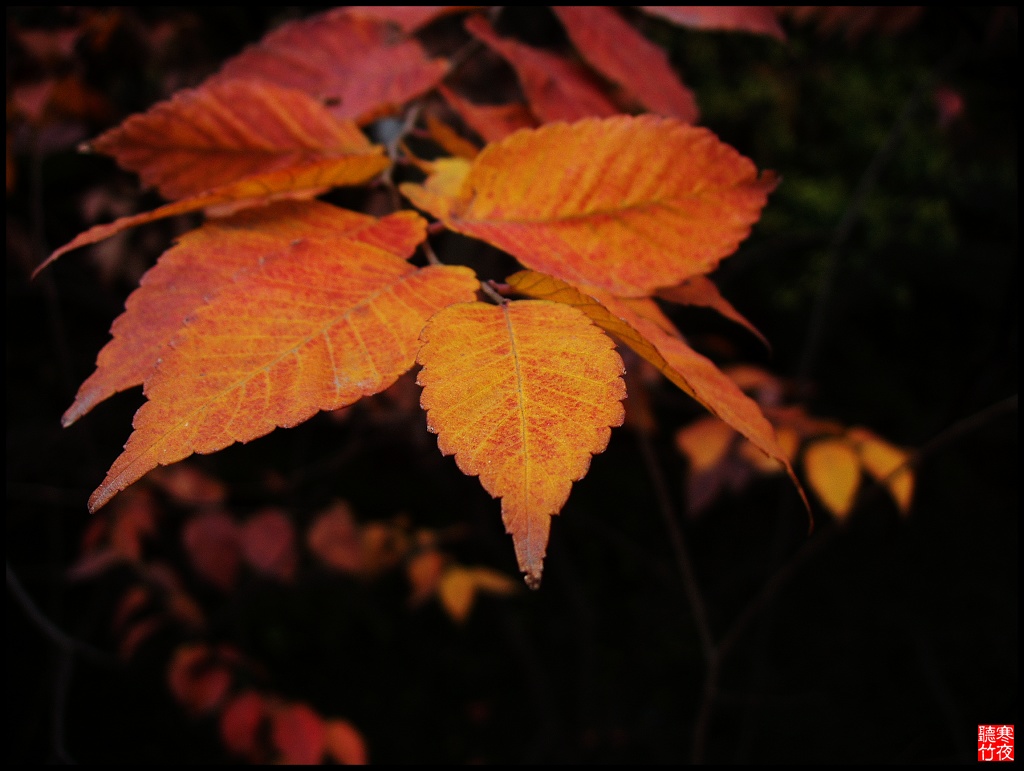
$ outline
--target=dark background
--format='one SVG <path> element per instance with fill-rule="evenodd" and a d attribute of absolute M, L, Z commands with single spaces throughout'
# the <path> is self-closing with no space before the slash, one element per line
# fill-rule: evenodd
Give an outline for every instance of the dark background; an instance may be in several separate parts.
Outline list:
<path fill-rule="evenodd" d="M 364 585 L 302 566 L 295 586 L 253 583 L 223 610 L 215 639 L 230 640 L 264 664 L 277 691 L 358 725 L 376 762 L 683 762 L 973 762 L 977 723 L 1016 723 L 1017 674 L 1017 17 L 1015 11 L 972 7 L 927 11 L 897 35 L 870 28 L 860 36 L 787 22 L 788 43 L 748 35 L 689 31 L 630 14 L 645 33 L 667 48 L 702 109 L 702 123 L 783 180 L 751 237 L 715 276 L 725 296 L 772 340 L 771 356 L 743 332 L 698 309 L 677 316 L 682 328 L 721 361 L 744 360 L 810 385 L 802 402 L 816 415 L 870 428 L 895 443 L 921 450 L 913 512 L 905 519 L 878 489 L 866 489 L 851 519 L 841 528 L 819 508 L 813 535 L 791 486 L 772 477 L 723 496 L 697 519 L 684 516 L 685 463 L 671 444 L 673 430 L 700 413 L 683 395 L 658 385 L 650 397 L 660 425 L 652 441 L 620 428 L 555 522 L 542 590 L 508 599 L 483 599 L 465 625 L 454 625 L 435 604 L 409 610 L 400 578 Z M 104 158 L 75 154 L 74 144 L 211 73 L 222 60 L 303 8 L 185 9 L 119 12 L 107 33 L 91 12 L 7 9 L 8 141 L 15 175 L 7 197 L 7 559 L 35 606 L 65 632 L 105 652 L 114 650 L 109 618 L 129 579 L 116 571 L 91 582 L 67 581 L 88 517 L 85 502 L 126 439 L 141 393 L 120 394 L 66 431 L 58 424 L 136 280 L 187 222 L 150 224 L 110 249 L 73 252 L 33 282 L 28 275 L 47 253 L 85 228 L 84 201 L 97 190 L 144 210 L 159 202 Z M 498 504 L 438 453 L 422 422 L 385 431 L 358 408 L 344 424 L 324 417 L 196 462 L 231 485 L 235 510 L 243 513 L 267 502 L 251 492 L 268 473 L 304 481 L 275 499 L 301 522 L 335 498 L 345 498 L 365 522 L 404 513 L 422 527 L 469 522 L 473 536 L 456 549 L 462 561 L 515 572 L 511 543 L 501 530 Z M 186 717 L 167 692 L 166 657 L 181 637 L 169 629 L 145 644 L 128 664 L 67 655 L 7 592 L 7 755 L 8 761 L 189 762 L 226 760 L 213 721 Z M 649 441 L 682 527 L 715 642 L 728 641 L 712 682 L 663 520 L 644 442 Z M 73 71 L 107 102 L 31 125 L 11 110 L 12 88 Z M 39 59 L 19 43 L 18 32 L 87 23 L 94 28 L 64 58 Z M 559 44 L 555 18 L 514 13 L 503 24 L 536 43 Z M 944 117 L 935 95 L 947 89 L 963 98 L 963 112 Z M 180 521 L 169 518 L 164 545 L 178 543 Z"/>

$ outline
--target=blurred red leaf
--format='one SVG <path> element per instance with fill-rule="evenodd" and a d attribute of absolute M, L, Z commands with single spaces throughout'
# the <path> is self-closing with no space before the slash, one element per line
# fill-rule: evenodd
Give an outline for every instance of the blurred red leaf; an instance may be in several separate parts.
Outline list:
<path fill-rule="evenodd" d="M 234 588 L 241 563 L 241 529 L 231 516 L 220 511 L 196 515 L 183 528 L 183 544 L 197 573 L 224 592 L 229 592 Z"/>
<path fill-rule="evenodd" d="M 532 128 L 537 126 L 538 122 L 525 104 L 518 103 L 498 105 L 479 105 L 468 101 L 443 85 L 438 90 L 449 104 L 469 127 L 487 142 L 494 142 L 502 139 L 520 128 Z"/>
<path fill-rule="evenodd" d="M 657 16 L 678 25 L 691 28 L 707 30 L 736 31 L 768 35 L 781 40 L 785 40 L 785 34 L 780 25 L 774 10 L 767 6 L 640 6 L 641 10 L 648 14 Z"/>
<path fill-rule="evenodd" d="M 231 752 L 257 762 L 261 759 L 259 751 L 259 732 L 261 725 L 268 714 L 268 707 L 264 698 L 254 690 L 247 690 L 232 698 L 222 713 L 220 721 L 220 735 L 226 747 Z"/>
<path fill-rule="evenodd" d="M 207 645 L 198 644 L 181 646 L 173 654 L 168 671 L 168 681 L 171 692 L 175 697 L 190 713 L 201 714 L 214 710 L 222 701 L 230 688 L 232 677 L 229 670 L 213 658 L 212 652 Z"/>
<path fill-rule="evenodd" d="M 571 60 L 551 52 L 532 47 L 513 39 L 498 36 L 483 16 L 472 16 L 465 21 L 466 29 L 509 62 L 515 70 L 532 111 L 544 122 L 564 120 L 573 121 L 592 116 L 603 117 L 614 115 L 619 111 L 603 92 L 597 79 L 581 66 Z"/>
<path fill-rule="evenodd" d="M 272 712 L 271 741 L 280 754 L 279 761 L 283 763 L 308 765 L 321 763 L 326 747 L 326 727 L 322 718 L 306 704 L 294 703 L 279 707 Z"/>
<path fill-rule="evenodd" d="M 328 754 L 340 763 L 351 765 L 364 765 L 368 763 L 368 754 L 365 742 L 360 732 L 347 721 L 339 719 L 326 720 L 326 747 Z"/>
<path fill-rule="evenodd" d="M 363 550 L 360 530 L 347 503 L 339 501 L 318 517 L 307 532 L 307 543 L 310 551 L 331 568 L 348 573 L 358 573 L 363 567 Z"/>
<path fill-rule="evenodd" d="M 679 119 L 687 123 L 696 123 L 698 110 L 693 92 L 683 85 L 669 63 L 664 51 L 642 35 L 613 9 L 606 7 L 561 6 L 553 8 L 575 46 L 585 60 L 599 72 L 631 93 L 650 111 Z"/>
<path fill-rule="evenodd" d="M 270 508 L 249 519 L 242 527 L 241 538 L 242 551 L 247 562 L 258 571 L 283 581 L 291 580 L 294 576 L 296 565 L 295 539 L 293 524 L 284 512 Z"/>

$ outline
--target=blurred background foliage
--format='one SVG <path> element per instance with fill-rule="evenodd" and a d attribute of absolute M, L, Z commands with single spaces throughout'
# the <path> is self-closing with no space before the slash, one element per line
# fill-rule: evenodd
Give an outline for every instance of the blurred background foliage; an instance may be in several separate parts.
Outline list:
<path fill-rule="evenodd" d="M 978 723 L 1017 722 L 1017 412 L 1017 228 L 1017 10 L 973 7 L 921 10 L 902 31 L 832 29 L 784 20 L 789 40 L 686 30 L 628 11 L 629 18 L 666 50 L 701 105 L 702 123 L 783 180 L 753 234 L 715 275 L 724 295 L 769 337 L 771 355 L 744 332 L 697 308 L 678 312 L 681 327 L 719 361 L 751 361 L 793 381 L 813 414 L 870 428 L 898 444 L 923 450 L 912 514 L 901 520 L 886 496 L 868 496 L 841 528 L 820 511 L 812 536 L 792 490 L 775 477 L 723 496 L 684 529 L 714 638 L 721 640 L 775 575 L 779 579 L 722 660 L 710 701 L 699 638 L 660 516 L 657 481 L 635 435 L 620 429 L 555 523 L 543 590 L 509 599 L 483 599 L 460 626 L 433 604 L 410 609 L 401 575 L 368 584 L 305 567 L 296 587 L 254 579 L 232 599 L 198 595 L 220 610 L 208 636 L 234 643 L 264 666 L 278 691 L 354 721 L 380 762 L 680 762 L 695 754 L 713 762 L 971 762 Z M 156 205 L 157 199 L 106 159 L 74 152 L 78 142 L 213 72 L 221 61 L 284 20 L 310 13 L 303 7 L 192 8 L 107 10 L 7 8 L 7 556 L 26 593 L 59 628 L 101 650 L 112 650 L 111 609 L 130 577 L 115 570 L 92 582 L 68 582 L 88 520 L 84 502 L 127 437 L 140 392 L 122 394 L 67 431 L 58 422 L 140 274 L 190 221 L 158 223 L 67 258 L 32 282 L 28 275 L 47 253 L 91 223 Z M 303 523 L 334 498 L 349 500 L 362 522 L 407 515 L 418 528 L 469 522 L 473 537 L 453 547 L 459 557 L 514 573 L 511 545 L 501 528 L 497 504 L 438 453 L 422 424 L 383 424 L 359 407 L 342 422 L 324 417 L 196 462 L 228 485 L 236 513 L 278 504 Z M 213 721 L 186 717 L 166 689 L 166 660 L 182 634 L 165 629 L 126 663 L 67 655 L 32 623 L 8 591 L 8 761 L 193 762 L 225 759 Z M 653 442 L 669 501 L 682 510 L 685 464 L 672 445 L 672 431 L 700 413 L 683 395 L 657 385 L 650 396 L 659 426 Z M 561 33 L 552 14 L 517 12 L 505 24 L 536 44 L 558 44 Z M 156 551 L 180 560 L 180 518 L 170 506 Z"/>

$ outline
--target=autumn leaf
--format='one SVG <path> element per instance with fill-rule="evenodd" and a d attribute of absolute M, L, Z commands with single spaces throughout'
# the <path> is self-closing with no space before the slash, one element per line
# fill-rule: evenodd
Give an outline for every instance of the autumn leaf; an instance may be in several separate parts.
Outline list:
<path fill-rule="evenodd" d="M 268 711 L 265 699 L 256 691 L 246 690 L 231 699 L 221 714 L 220 723 L 220 736 L 230 752 L 255 760 L 259 760 L 259 731 Z"/>
<path fill-rule="evenodd" d="M 644 12 L 665 19 L 677 25 L 696 29 L 726 31 L 736 31 L 767 35 L 785 41 L 785 34 L 780 25 L 775 12 L 771 7 L 763 6 L 639 6 Z"/>
<path fill-rule="evenodd" d="M 302 92 L 265 83 L 231 80 L 212 83 L 203 88 L 178 92 L 168 101 L 159 103 L 146 112 L 131 117 L 92 142 L 91 147 L 98 152 L 113 156 L 122 168 L 138 173 L 144 186 L 156 188 L 165 199 L 174 200 L 195 195 L 254 175 L 304 167 L 328 158 L 380 154 L 353 122 L 337 119 L 321 103 Z"/>
<path fill-rule="evenodd" d="M 278 752 L 280 762 L 291 765 L 310 765 L 320 763 L 326 748 L 326 727 L 323 719 L 308 705 L 300 703 L 291 703 L 277 706 L 271 713 L 271 740 Z"/>
<path fill-rule="evenodd" d="M 494 497 L 501 497 L 504 524 L 513 539 L 520 568 L 532 588 L 539 586 L 551 519 L 567 501 L 572 482 L 585 476 L 592 455 L 605 450 L 612 427 L 622 424 L 623 367 L 610 339 L 592 325 L 579 310 L 546 301 L 518 301 L 497 306 L 479 303 L 453 305 L 434 316 L 424 330 L 418 360 L 423 366 L 417 381 L 424 387 L 421 403 L 428 414 L 428 427 L 437 434 L 441 453 L 454 456 L 463 473 L 479 476 L 485 489 Z"/>
<path fill-rule="evenodd" d="M 721 295 L 717 287 L 710 279 L 705 276 L 698 275 L 690 277 L 677 286 L 660 289 L 657 293 L 658 297 L 676 303 L 709 308 L 745 328 L 758 338 L 767 349 L 771 349 L 770 343 L 756 327 L 735 309 L 733 305 Z"/>
<path fill-rule="evenodd" d="M 575 62 L 551 52 L 536 48 L 511 38 L 498 36 L 483 16 L 472 16 L 465 21 L 466 29 L 511 64 L 517 75 L 532 112 L 544 122 L 557 121 L 573 121 L 592 116 L 606 117 L 620 112 L 603 92 L 600 83 L 586 70 Z"/>
<path fill-rule="evenodd" d="M 479 6 L 347 6 L 349 15 L 393 23 L 406 33 L 411 33 L 444 16 L 477 8 Z"/>
<path fill-rule="evenodd" d="M 611 8 L 598 6 L 558 6 L 553 8 L 577 50 L 595 69 L 633 95 L 651 112 L 677 118 L 686 123 L 695 123 L 698 117 L 698 110 L 693 93 L 683 85 L 671 67 L 663 50 L 648 40 Z"/>
<path fill-rule="evenodd" d="M 437 89 L 446 101 L 465 123 L 483 139 L 487 142 L 496 142 L 522 128 L 535 128 L 539 123 L 525 104 L 517 103 L 494 105 L 480 105 L 463 98 L 442 84 Z"/>
<path fill-rule="evenodd" d="M 814 442 L 805 449 L 803 456 L 803 463 L 809 484 L 825 506 L 833 515 L 842 518 L 849 514 L 853 506 L 855 495 L 860 483 L 861 471 L 860 461 L 855 451 L 845 439 L 837 438 L 829 438 Z"/>
<path fill-rule="evenodd" d="M 488 242 L 514 255 L 523 265 L 578 285 L 597 286 L 619 296 L 645 296 L 695 275 L 709 272 L 747 236 L 776 182 L 771 174 L 759 178 L 753 164 L 707 130 L 686 125 L 676 120 L 649 116 L 583 120 L 574 124 L 554 124 L 520 132 L 487 147 L 467 165 L 462 185 L 447 184 L 444 191 L 432 190 L 430 177 L 425 185 L 403 184 L 400 189 L 413 204 L 439 218 L 450 229 Z"/>
<path fill-rule="evenodd" d="M 679 430 L 675 435 L 675 443 L 680 452 L 688 459 L 692 473 L 704 472 L 716 466 L 726 457 L 736 435 L 735 431 L 725 423 L 712 417 L 705 417 L 697 420 Z"/>
<path fill-rule="evenodd" d="M 294 578 L 297 559 L 294 528 L 286 514 L 276 509 L 268 509 L 257 514 L 245 522 L 240 531 L 240 544 L 247 563 L 261 573 L 282 581 L 289 581 Z"/>
<path fill-rule="evenodd" d="M 400 257 L 376 245 L 344 237 L 282 239 L 272 226 L 263 232 L 259 222 L 249 222 L 230 245 L 249 253 L 254 269 L 241 274 L 197 310 L 165 349 L 161 362 L 144 386 L 148 401 L 134 417 L 135 432 L 89 503 L 93 511 L 152 468 L 172 463 L 195 452 L 207 453 L 264 435 L 276 427 L 296 426 L 320 410 L 335 410 L 388 387 L 413 364 L 420 331 L 429 316 L 444 306 L 473 299 L 478 284 L 471 270 L 461 267 L 433 266 L 417 269 Z"/>
<path fill-rule="evenodd" d="M 329 100 L 334 115 L 364 124 L 396 110 L 409 101 L 433 88 L 447 72 L 448 64 L 444 59 L 428 59 L 417 40 L 400 37 L 388 22 L 353 13 L 346 9 L 338 9 L 302 20 L 286 23 L 227 62 L 213 80 L 250 79 L 298 90 L 317 98 Z"/>
<path fill-rule="evenodd" d="M 905 515 L 909 513 L 914 486 L 914 474 L 909 465 L 911 457 L 910 453 L 893 445 L 865 428 L 851 428 L 846 435 L 852 441 L 864 468 L 873 479 L 886 485 L 901 513 Z"/>
<path fill-rule="evenodd" d="M 258 210 L 251 210 L 211 222 L 180 237 L 178 245 L 164 253 L 127 300 L 125 312 L 115 321 L 111 330 L 113 338 L 99 353 L 96 370 L 81 386 L 74 401 L 61 420 L 68 427 L 98 403 L 120 391 L 144 383 L 173 336 L 196 311 L 242 275 L 280 257 L 293 249 L 292 241 L 303 241 L 331 251 L 361 244 L 383 249 L 400 258 L 409 257 L 425 236 L 423 220 L 411 212 L 398 213 L 380 220 L 318 202 L 283 201 Z"/>
<path fill-rule="evenodd" d="M 183 544 L 195 570 L 201 576 L 224 592 L 229 592 L 234 588 L 241 564 L 240 533 L 238 525 L 231 516 L 221 510 L 199 514 L 188 521 L 182 532 Z"/>
<path fill-rule="evenodd" d="M 333 757 L 338 763 L 349 765 L 364 765 L 368 763 L 368 752 L 365 741 L 359 731 L 346 720 L 336 719 L 326 720 L 325 729 L 326 734 L 325 741 L 327 753 Z"/>
<path fill-rule="evenodd" d="M 519 588 L 508 576 L 488 568 L 478 567 L 469 568 L 452 564 L 441 576 L 437 589 L 438 597 L 442 605 L 451 618 L 457 622 L 462 623 L 467 619 L 479 592 L 501 595 L 511 595 Z"/>
<path fill-rule="evenodd" d="M 171 692 L 186 709 L 195 714 L 200 714 L 212 711 L 223 701 L 231 684 L 232 676 L 229 670 L 215 657 L 214 652 L 204 645 L 183 645 L 174 652 L 168 671 L 168 681 Z"/>
<path fill-rule="evenodd" d="M 619 298 L 595 287 L 578 288 L 552 277 L 530 271 L 522 271 L 506 279 L 512 288 L 527 295 L 567 304 L 579 309 L 596 324 L 619 338 L 641 356 L 659 369 L 668 379 L 746 438 L 763 453 L 781 464 L 788 474 L 806 504 L 806 497 L 793 471 L 790 459 L 778 442 L 773 429 L 756 403 L 740 390 L 738 386 L 709 360 L 688 346 L 679 333 L 650 298 Z"/>

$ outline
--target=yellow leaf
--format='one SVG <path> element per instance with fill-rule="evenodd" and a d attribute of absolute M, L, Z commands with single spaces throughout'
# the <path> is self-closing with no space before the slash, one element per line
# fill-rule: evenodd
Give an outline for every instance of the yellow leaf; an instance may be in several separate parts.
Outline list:
<path fill-rule="evenodd" d="M 851 511 L 860 481 L 860 463 L 857 454 L 845 439 L 823 439 L 810 444 L 804 452 L 803 463 L 810 485 L 827 509 L 837 517 L 843 518 Z"/>
<path fill-rule="evenodd" d="M 686 456 L 693 473 L 703 472 L 714 467 L 726 456 L 732 440 L 736 435 L 736 431 L 720 420 L 711 416 L 701 418 L 682 428 L 675 434 L 676 447 Z"/>
<path fill-rule="evenodd" d="M 519 565 L 531 587 L 539 586 L 551 520 L 567 500 L 572 483 L 586 475 L 592 455 L 605 450 L 612 427 L 622 424 L 625 389 L 621 376 L 624 368 L 611 340 L 591 324 L 583 313 L 567 306 L 545 301 L 517 301 L 498 306 L 481 303 L 451 305 L 433 316 L 424 330 L 418 360 L 423 366 L 418 381 L 424 388 L 420 404 L 428 411 L 428 427 L 437 434 L 441 453 L 453 455 L 464 474 L 479 475 L 483 487 L 493 496 L 502 498 L 503 521 L 514 542 Z"/>
<path fill-rule="evenodd" d="M 461 623 L 468 617 L 477 593 L 481 591 L 493 594 L 508 595 L 516 592 L 516 584 L 505 575 L 486 568 L 467 568 L 452 564 L 444 573 L 437 588 L 439 600 L 452 619 Z"/>
<path fill-rule="evenodd" d="M 902 514 L 908 515 L 914 488 L 914 475 L 912 470 L 907 464 L 911 457 L 910 453 L 891 444 L 864 428 L 851 428 L 847 436 L 853 441 L 865 469 L 874 479 L 885 484 Z"/>

